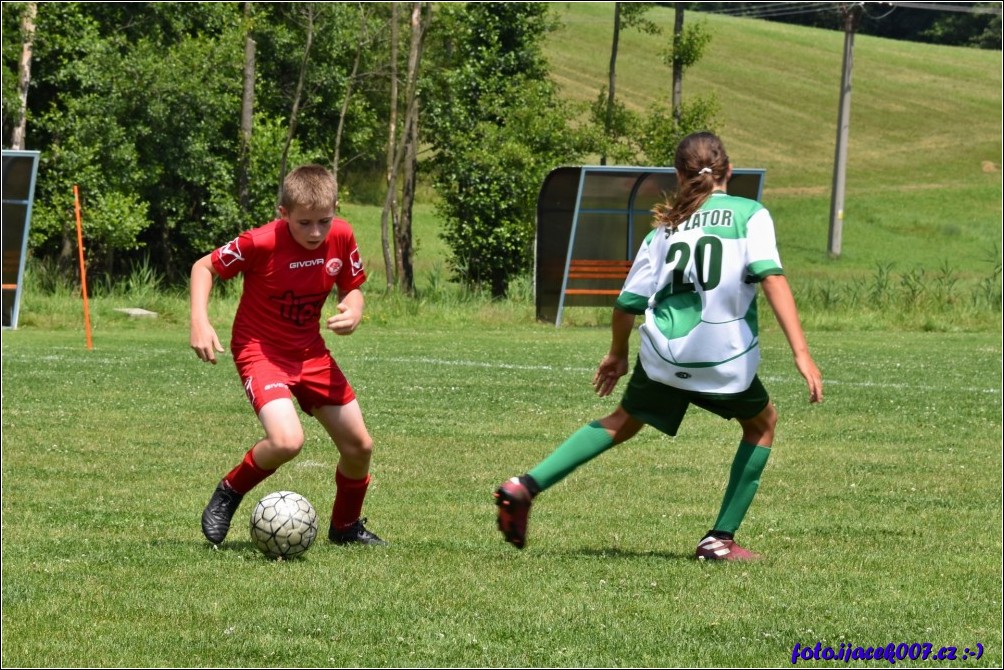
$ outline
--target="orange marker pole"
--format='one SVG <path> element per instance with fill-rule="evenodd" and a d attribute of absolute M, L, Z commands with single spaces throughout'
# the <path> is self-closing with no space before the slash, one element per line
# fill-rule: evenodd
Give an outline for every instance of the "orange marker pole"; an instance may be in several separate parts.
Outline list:
<path fill-rule="evenodd" d="M 78 186 L 74 185 L 73 190 L 74 192 L 79 261 L 82 289 L 83 303 L 86 337 L 86 344 L 88 351 L 93 349 L 88 300 L 88 293 L 86 279 L 86 274 L 82 233 L 81 214 L 79 192 Z"/>

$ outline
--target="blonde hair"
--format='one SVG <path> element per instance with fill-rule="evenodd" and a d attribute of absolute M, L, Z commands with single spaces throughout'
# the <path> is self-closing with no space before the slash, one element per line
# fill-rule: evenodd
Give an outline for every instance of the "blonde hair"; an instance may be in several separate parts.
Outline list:
<path fill-rule="evenodd" d="M 330 207 L 335 208 L 337 201 L 337 188 L 333 175 L 323 166 L 316 164 L 308 164 L 296 168 L 285 177 L 279 204 L 288 211 L 296 208 L 319 209 Z"/>
<path fill-rule="evenodd" d="M 697 211 L 714 190 L 715 184 L 728 178 L 729 158 L 721 141 L 717 136 L 709 132 L 698 132 L 687 136 L 681 141 L 676 150 L 674 166 L 676 170 L 677 182 L 677 192 L 663 203 L 657 204 L 653 210 L 654 218 L 653 225 L 666 227 L 673 230 Z"/>

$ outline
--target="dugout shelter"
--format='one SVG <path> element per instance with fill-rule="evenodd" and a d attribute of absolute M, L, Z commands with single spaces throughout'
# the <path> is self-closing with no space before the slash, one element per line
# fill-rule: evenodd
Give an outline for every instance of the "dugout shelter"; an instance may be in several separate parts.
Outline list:
<path fill-rule="evenodd" d="M 2 329 L 12 329 L 17 327 L 31 215 L 39 157 L 39 151 L 2 150 L 2 249 Z"/>
<path fill-rule="evenodd" d="M 538 197 L 534 279 L 537 319 L 561 326 L 563 309 L 574 306 L 612 306 L 638 249 L 651 228 L 653 216 L 651 209 L 677 188 L 675 168 L 634 166 L 565 166 L 554 169 L 545 179 Z M 765 174 L 764 169 L 734 169 L 728 188 L 730 194 L 760 201 Z"/>

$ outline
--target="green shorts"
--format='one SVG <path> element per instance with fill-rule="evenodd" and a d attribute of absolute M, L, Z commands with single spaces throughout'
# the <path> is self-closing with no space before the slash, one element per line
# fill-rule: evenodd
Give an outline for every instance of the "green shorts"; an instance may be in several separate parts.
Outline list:
<path fill-rule="evenodd" d="M 620 404 L 630 415 L 670 436 L 675 436 L 690 404 L 696 405 L 725 419 L 747 419 L 755 417 L 766 407 L 769 401 L 768 393 L 756 375 L 745 391 L 734 394 L 705 393 L 680 389 L 651 380 L 638 359 Z"/>

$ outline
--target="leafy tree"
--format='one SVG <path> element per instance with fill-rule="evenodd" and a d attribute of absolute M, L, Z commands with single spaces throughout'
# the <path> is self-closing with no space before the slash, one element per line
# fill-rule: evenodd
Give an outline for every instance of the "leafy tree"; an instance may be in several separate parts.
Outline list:
<path fill-rule="evenodd" d="M 712 97 L 694 99 L 691 103 L 681 103 L 678 116 L 664 105 L 655 104 L 640 123 L 639 142 L 648 164 L 671 166 L 675 163 L 675 148 L 683 138 L 692 133 L 705 130 L 714 132 L 720 107 L 716 99 Z"/>
<path fill-rule="evenodd" d="M 390 3 L 255 3 L 255 37 L 258 47 L 258 72 L 257 107 L 271 116 L 289 118 L 300 80 L 308 34 L 305 16 L 312 15 L 311 43 L 297 109 L 295 136 L 316 162 L 330 165 L 337 172 L 342 200 L 350 198 L 350 189 L 344 187 L 353 168 L 365 175 L 380 170 L 385 158 L 385 121 L 389 116 L 389 102 L 386 92 L 387 63 L 389 46 Z M 276 162 L 276 180 L 279 176 L 279 166 Z"/>
<path fill-rule="evenodd" d="M 428 138 L 435 152 L 433 163 L 435 185 L 441 199 L 439 209 L 445 220 L 444 237 L 451 249 L 450 265 L 459 278 L 472 285 L 487 285 L 494 297 L 506 296 L 510 280 L 528 269 L 532 262 L 536 197 L 544 177 L 554 166 L 577 157 L 583 148 L 582 139 L 565 124 L 570 115 L 547 77 L 547 67 L 539 42 L 552 27 L 548 6 L 543 3 L 470 3 L 444 5 L 439 15 L 439 73 L 427 84 Z"/>
<path fill-rule="evenodd" d="M 673 39 L 664 56 L 664 61 L 672 67 L 672 98 L 668 113 L 664 104 L 656 103 L 640 123 L 639 142 L 648 162 L 659 165 L 673 165 L 675 160 L 675 148 L 684 137 L 693 132 L 705 130 L 714 131 L 719 105 L 714 96 L 694 97 L 691 102 L 684 102 L 682 90 L 683 75 L 688 68 L 700 60 L 711 37 L 704 21 L 684 23 L 685 3 L 674 3 L 675 15 Z"/>
<path fill-rule="evenodd" d="M 1002 20 L 1000 3 L 979 3 L 979 8 L 987 9 L 987 13 L 950 13 L 937 20 L 928 28 L 920 33 L 920 38 L 937 44 L 951 44 L 998 50 L 1002 49 Z"/>
<path fill-rule="evenodd" d="M 675 8 L 674 31 L 672 41 L 668 50 L 664 57 L 666 62 L 672 66 L 672 106 L 674 118 L 678 123 L 681 119 L 682 93 L 682 81 L 685 70 L 700 60 L 711 37 L 705 21 L 692 22 L 685 25 L 685 2 L 676 2 Z"/>
<path fill-rule="evenodd" d="M 890 3 L 890 7 L 868 3 L 856 33 L 896 39 L 959 46 L 967 46 L 1001 50 L 1001 2 L 949 3 L 925 3 L 905 3 L 911 6 Z M 843 21 L 839 3 L 815 3 L 811 6 L 789 3 L 787 7 L 772 7 L 770 3 L 756 2 L 687 2 L 688 9 L 703 12 L 725 13 L 736 16 L 760 17 L 767 20 L 843 31 Z"/>
<path fill-rule="evenodd" d="M 25 3 L 12 3 L 4 2 L 2 6 L 2 32 L 3 36 L 2 47 L 3 72 L 2 81 L 2 129 L 5 147 L 9 146 L 7 142 L 18 122 L 21 106 L 18 88 L 18 65 L 22 47 L 21 22 Z"/>
<path fill-rule="evenodd" d="M 391 115 L 388 125 L 387 170 L 387 191 L 381 219 L 382 245 L 384 253 L 388 290 L 396 284 L 405 294 L 415 295 L 412 232 L 413 208 L 417 185 L 420 105 L 418 87 L 425 37 L 432 15 L 430 3 L 414 2 L 411 9 L 409 46 L 404 81 L 404 120 L 401 140 L 397 138 L 398 107 L 397 74 L 398 69 L 396 41 L 392 46 L 391 77 Z M 392 263 L 388 223 L 388 218 L 393 218 L 394 259 Z M 396 38 L 398 31 L 396 21 L 391 34 Z M 398 204 L 397 195 L 400 189 L 401 199 Z"/>
<path fill-rule="evenodd" d="M 606 165 L 608 154 L 611 154 L 615 161 L 623 160 L 628 163 L 634 154 L 627 141 L 638 119 L 621 103 L 616 100 L 616 67 L 621 29 L 636 27 L 643 33 L 655 35 L 661 33 L 661 27 L 647 18 L 646 14 L 652 7 L 652 3 L 632 3 L 614 2 L 614 24 L 607 87 L 601 90 L 599 98 L 591 110 L 592 121 L 603 128 L 603 137 L 600 147 L 600 165 Z"/>
<path fill-rule="evenodd" d="M 83 204 L 85 241 L 91 273 L 122 276 L 137 258 L 148 258 L 151 266 L 170 280 L 185 282 L 191 262 L 240 230 L 273 218 L 282 151 L 286 144 L 291 99 L 286 95 L 303 59 L 294 3 L 257 3 L 250 21 L 240 5 L 225 3 L 39 3 L 26 147 L 42 149 L 30 243 L 33 255 L 60 259 L 69 277 L 76 257 L 72 186 L 79 183 Z M 295 135 L 289 138 L 288 162 L 325 162 L 333 150 L 331 130 L 339 118 L 347 61 L 353 54 L 343 40 L 359 23 L 339 19 L 356 17 L 357 5 L 317 4 L 317 32 Z M 346 142 L 353 157 L 380 156 L 375 131 L 381 100 L 372 69 L 362 70 L 369 77 L 354 96 Z M 4 39 L 4 137 L 8 137 L 15 121 L 17 61 L 20 55 L 19 22 L 23 6 L 5 2 L 3 18 Z M 257 44 L 255 115 L 250 157 L 241 155 L 243 74 L 248 31 Z M 249 164 L 249 177 L 238 184 L 243 164 Z M 364 52 L 375 60 L 379 43 Z"/>
<path fill-rule="evenodd" d="M 72 185 L 79 184 L 83 203 L 85 233 L 90 262 L 97 272 L 112 272 L 123 266 L 128 252 L 145 248 L 158 268 L 173 276 L 188 275 L 180 266 L 198 252 L 193 246 L 198 240 L 184 233 L 234 224 L 221 215 L 219 184 L 232 187 L 242 45 L 236 14 L 229 6 L 202 4 L 190 7 L 168 4 L 43 3 L 39 5 L 28 146 L 43 148 L 32 228 L 32 248 L 38 254 L 59 256 L 70 266 L 74 244 Z"/>
<path fill-rule="evenodd" d="M 607 87 L 603 86 L 589 109 L 589 116 L 592 126 L 598 129 L 594 140 L 601 165 L 606 165 L 610 161 L 614 164 L 632 164 L 637 162 L 640 151 L 638 141 L 638 128 L 642 118 L 639 114 L 631 110 L 621 101 L 610 96 Z"/>

